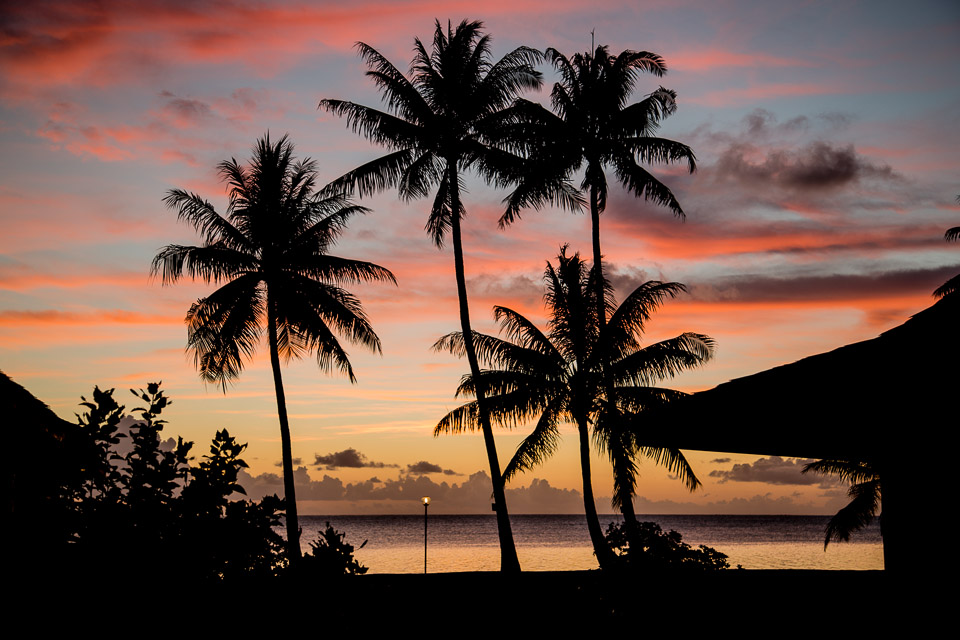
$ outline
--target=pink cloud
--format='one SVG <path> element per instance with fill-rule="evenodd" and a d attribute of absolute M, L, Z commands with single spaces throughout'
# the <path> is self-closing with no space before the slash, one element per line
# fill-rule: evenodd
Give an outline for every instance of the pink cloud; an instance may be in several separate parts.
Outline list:
<path fill-rule="evenodd" d="M 849 84 L 823 83 L 769 83 L 740 88 L 734 88 L 712 91 L 699 95 L 686 96 L 685 101 L 710 107 L 722 107 L 736 105 L 750 105 L 763 100 L 771 100 L 803 96 L 855 93 L 857 89 Z"/>
<path fill-rule="evenodd" d="M 748 53 L 742 53 L 716 48 L 710 49 L 700 49 L 682 50 L 671 52 L 667 61 L 670 69 L 677 71 L 691 71 L 700 72 L 741 67 L 757 68 L 806 67 L 814 67 L 819 66 L 809 59 L 799 58 L 786 58 L 758 52 Z"/>

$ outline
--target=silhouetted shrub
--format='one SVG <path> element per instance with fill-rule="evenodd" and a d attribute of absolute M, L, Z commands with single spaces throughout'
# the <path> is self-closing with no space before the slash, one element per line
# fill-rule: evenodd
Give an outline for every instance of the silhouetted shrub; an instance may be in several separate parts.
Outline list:
<path fill-rule="evenodd" d="M 360 564 L 354 558 L 354 547 L 345 542 L 345 534 L 337 531 L 327 522 L 324 531 L 319 534 L 316 541 L 310 543 L 311 551 L 304 555 L 302 562 L 304 573 L 310 575 L 318 575 L 323 577 L 338 575 L 361 575 L 367 572 L 368 568 Z M 366 539 L 358 548 L 363 548 L 367 543 Z"/>
<path fill-rule="evenodd" d="M 610 523 L 605 534 L 607 542 L 617 555 L 621 563 L 627 568 L 646 569 L 671 569 L 676 568 L 707 571 L 726 569 L 730 567 L 726 555 L 710 547 L 702 545 L 695 549 L 683 542 L 681 534 L 674 530 L 664 533 L 660 526 L 652 522 L 640 522 L 637 526 L 634 539 L 640 547 L 632 546 L 627 524 Z"/>
<path fill-rule="evenodd" d="M 158 417 L 170 403 L 156 382 L 147 386 L 147 390 L 130 391 L 148 405 L 131 411 L 140 418 L 125 435 L 120 427 L 125 408 L 113 399 L 113 389 L 102 391 L 96 387 L 91 400 L 83 399 L 87 412 L 78 418 L 84 459 L 90 461 L 63 485 L 57 498 L 63 507 L 64 547 L 51 550 L 65 570 L 102 572 L 105 567 L 122 567 L 123 573 L 138 579 L 169 583 L 187 578 L 214 579 L 274 575 L 285 566 L 283 540 L 274 528 L 280 524 L 283 501 L 274 494 L 259 501 L 231 500 L 233 493 L 246 494 L 237 481 L 239 471 L 248 465 L 239 457 L 247 445 L 239 443 L 224 429 L 216 433 L 208 452 L 197 465 L 191 465 L 192 442 L 162 440 L 164 421 Z M 120 446 L 126 437 L 130 446 Z"/>

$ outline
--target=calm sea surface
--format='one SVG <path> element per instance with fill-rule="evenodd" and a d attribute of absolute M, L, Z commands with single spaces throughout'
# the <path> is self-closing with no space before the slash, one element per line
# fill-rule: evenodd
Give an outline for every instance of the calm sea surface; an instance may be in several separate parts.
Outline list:
<path fill-rule="evenodd" d="M 831 544 L 825 553 L 823 546 L 823 533 L 829 516 L 649 516 L 639 518 L 657 523 L 666 531 L 673 529 L 681 533 L 685 542 L 694 546 L 705 544 L 727 554 L 731 566 L 741 565 L 746 569 L 883 569 L 880 528 L 875 524 L 853 536 L 851 542 Z M 369 568 L 369 573 L 421 573 L 424 568 L 424 521 L 422 516 L 301 516 L 302 545 L 305 552 L 327 522 L 346 535 L 346 541 L 358 548 L 365 539 L 368 543 L 354 554 L 359 562 Z M 524 570 L 576 570 L 597 568 L 584 517 L 580 515 L 513 515 L 511 519 L 520 562 Z M 427 559 L 429 572 L 494 571 L 499 569 L 499 551 L 495 515 L 438 516 L 429 517 Z M 619 520 L 616 516 L 601 516 L 601 524 Z"/>

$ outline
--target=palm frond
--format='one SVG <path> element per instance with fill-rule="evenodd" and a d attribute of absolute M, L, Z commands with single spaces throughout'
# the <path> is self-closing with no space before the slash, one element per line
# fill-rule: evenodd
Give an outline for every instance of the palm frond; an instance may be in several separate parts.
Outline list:
<path fill-rule="evenodd" d="M 714 340 L 708 336 L 688 332 L 674 338 L 662 341 L 627 354 L 610 364 L 610 372 L 617 384 L 648 386 L 653 385 L 665 379 L 673 377 L 686 370 L 702 366 L 713 356 Z"/>
<path fill-rule="evenodd" d="M 435 245 L 439 248 L 443 247 L 445 237 L 452 225 L 452 212 L 451 191 L 449 181 L 449 172 L 445 172 L 439 185 L 425 229 L 431 237 Z M 458 211 L 461 218 L 465 215 L 465 209 L 462 203 L 458 200 Z"/>
<path fill-rule="evenodd" d="M 629 294 L 611 316 L 608 324 L 609 338 L 608 343 L 615 345 L 636 345 L 635 337 L 644 334 L 646 323 L 667 298 L 675 298 L 687 289 L 683 284 L 673 282 L 647 281 L 636 288 Z"/>
<path fill-rule="evenodd" d="M 376 353 L 381 353 L 380 340 L 372 328 L 359 300 L 352 294 L 340 287 L 297 274 L 287 274 L 280 290 L 285 294 L 284 307 L 288 312 L 283 318 L 305 335 L 311 348 L 323 349 L 329 341 L 327 326 L 331 326 L 353 343 L 363 346 Z M 331 344 L 331 355 L 342 370 L 347 371 L 348 363 L 339 360 L 347 354 Z M 317 335 L 313 336 L 314 330 L 320 330 Z"/>
<path fill-rule="evenodd" d="M 534 429 L 518 446 L 516 451 L 504 470 L 503 475 L 504 482 L 508 481 L 521 472 L 538 466 L 555 453 L 560 443 L 561 439 L 558 428 L 558 418 L 556 410 L 552 407 L 547 407 L 543 412 Z"/>
<path fill-rule="evenodd" d="M 194 353 L 194 360 L 203 381 L 220 384 L 225 392 L 228 381 L 238 377 L 243 367 L 243 361 L 253 356 L 259 342 L 265 313 L 263 306 L 264 300 L 258 276 L 242 276 L 227 283 L 205 298 L 198 300 L 189 310 L 186 319 L 188 330 L 187 348 Z"/>
<path fill-rule="evenodd" d="M 937 298 L 942 298 L 948 295 L 953 294 L 960 290 L 960 273 L 950 279 L 934 291 L 933 295 Z"/>
<path fill-rule="evenodd" d="M 681 391 L 653 386 L 645 386 L 631 385 L 614 387 L 615 399 L 615 405 L 621 410 L 629 414 L 640 414 L 645 411 L 662 407 L 688 395 Z M 637 415 L 635 419 L 639 420 L 642 416 Z"/>
<path fill-rule="evenodd" d="M 433 185 L 441 182 L 445 168 L 443 161 L 432 151 L 426 151 L 406 167 L 397 186 L 400 198 L 407 201 L 414 199 L 428 196 Z"/>
<path fill-rule="evenodd" d="M 690 173 L 696 171 L 696 158 L 691 148 L 684 144 L 667 139 L 649 136 L 624 138 L 621 143 L 632 151 L 639 162 L 650 164 L 654 163 L 661 164 L 669 164 L 681 162 L 686 162 Z"/>
<path fill-rule="evenodd" d="M 632 158 L 623 154 L 617 154 L 614 158 L 614 167 L 617 177 L 626 189 L 638 197 L 642 197 L 647 201 L 652 201 L 658 205 L 668 207 L 675 216 L 681 219 L 685 219 L 685 213 L 671 190 L 662 183 L 645 169 L 637 164 Z"/>
<path fill-rule="evenodd" d="M 872 464 L 866 461 L 841 460 L 837 459 L 825 459 L 809 463 L 804 466 L 802 473 L 814 472 L 823 475 L 836 475 L 841 481 L 856 484 L 872 481 L 877 478 Z"/>
<path fill-rule="evenodd" d="M 520 91 L 527 89 L 538 90 L 542 84 L 542 74 L 533 66 L 542 62 L 542 52 L 529 47 L 519 47 L 504 56 L 490 67 L 477 89 L 477 103 L 489 112 L 499 111 L 508 107 Z"/>
<path fill-rule="evenodd" d="M 434 436 L 436 437 L 442 434 L 457 434 L 467 431 L 474 431 L 478 425 L 477 417 L 478 413 L 477 403 L 474 401 L 451 411 L 440 420 L 434 430 Z"/>
<path fill-rule="evenodd" d="M 388 282 L 396 285 L 397 281 L 392 272 L 385 268 L 369 262 L 353 260 L 324 254 L 298 258 L 295 269 L 298 274 L 317 280 L 341 286 L 347 284 L 354 284 L 366 282 Z"/>
<path fill-rule="evenodd" d="M 852 485 L 848 493 L 852 499 L 850 503 L 838 511 L 830 520 L 826 528 L 824 546 L 825 551 L 831 540 L 842 541 L 848 541 L 851 534 L 870 524 L 880 507 L 881 489 L 879 479 Z"/>
<path fill-rule="evenodd" d="M 375 49 L 364 43 L 358 42 L 355 47 L 370 69 L 366 75 L 374 80 L 387 102 L 389 108 L 402 119 L 415 122 L 427 122 L 432 115 L 429 106 L 411 82 L 387 59 Z"/>
<path fill-rule="evenodd" d="M 535 324 L 517 312 L 507 307 L 494 306 L 494 319 L 500 324 L 501 332 L 509 340 L 523 347 L 554 358 L 561 358 L 560 354 L 550 341 Z"/>
<path fill-rule="evenodd" d="M 638 468 L 635 457 L 631 454 L 633 449 L 626 443 L 615 443 L 608 441 L 607 451 L 613 467 L 614 485 L 612 500 L 613 507 L 622 511 L 625 503 L 631 502 L 636 493 L 636 487 Z"/>
<path fill-rule="evenodd" d="M 685 485 L 689 491 L 693 492 L 702 486 L 691 466 L 681 451 L 674 448 L 641 446 L 637 448 L 639 454 L 650 459 L 655 463 L 663 466 L 671 473 L 675 473 Z"/>
<path fill-rule="evenodd" d="M 554 206 L 580 213 L 587 204 L 581 192 L 566 176 L 566 172 L 559 173 L 554 171 L 540 172 L 544 167 L 534 164 L 527 178 L 520 183 L 503 201 L 507 208 L 498 221 L 498 226 L 502 229 L 520 218 L 520 213 L 523 209 L 532 208 L 537 211 L 548 205 Z"/>
<path fill-rule="evenodd" d="M 259 269 L 259 261 L 253 256 L 230 248 L 220 243 L 199 247 L 195 246 L 169 245 L 160 249 L 151 264 L 150 272 L 153 276 L 160 274 L 163 285 L 172 284 L 180 280 L 184 273 L 192 279 L 199 278 L 207 283 L 213 282 L 218 283 Z"/>
<path fill-rule="evenodd" d="M 227 220 L 218 213 L 210 202 L 198 195 L 181 189 L 170 189 L 163 200 L 167 208 L 175 210 L 179 220 L 187 221 L 199 232 L 207 244 L 222 242 L 234 249 L 241 250 L 249 250 L 250 246 L 249 240 Z"/>
<path fill-rule="evenodd" d="M 424 137 L 429 138 L 429 130 L 419 125 L 404 119 L 373 108 L 346 101 L 326 99 L 319 102 L 319 107 L 335 115 L 346 118 L 348 128 L 372 142 L 390 149 L 399 149 L 423 146 Z"/>
<path fill-rule="evenodd" d="M 412 148 L 406 148 L 386 155 L 364 164 L 345 174 L 328 185 L 327 189 L 339 191 L 356 192 L 361 198 L 394 186 L 398 184 L 407 168 L 417 158 L 417 151 Z"/>
<path fill-rule="evenodd" d="M 662 120 L 676 112 L 676 93 L 672 90 L 661 87 L 639 102 L 627 106 L 615 114 L 613 121 L 614 127 L 624 138 L 648 136 L 656 130 Z"/>
<path fill-rule="evenodd" d="M 370 209 L 353 203 L 338 195 L 299 204 L 296 208 L 300 210 L 301 224 L 297 225 L 289 241 L 288 257 L 293 258 L 295 252 L 300 251 L 302 255 L 315 255 L 325 253 L 345 229 L 350 218 L 356 215 L 363 215 L 369 213 Z"/>
<path fill-rule="evenodd" d="M 555 353 L 543 353 L 538 350 L 524 347 L 496 337 L 473 331 L 473 342 L 479 362 L 504 370 L 523 372 L 536 370 L 543 371 L 552 371 L 554 376 L 557 376 L 558 364 Z M 431 348 L 436 351 L 446 351 L 459 358 L 465 357 L 467 349 L 462 332 L 453 332 L 438 339 Z"/>

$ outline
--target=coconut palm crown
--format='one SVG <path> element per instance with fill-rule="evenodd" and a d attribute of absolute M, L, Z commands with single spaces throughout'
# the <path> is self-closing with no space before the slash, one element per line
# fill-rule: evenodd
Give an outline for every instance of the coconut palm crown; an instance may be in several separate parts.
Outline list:
<path fill-rule="evenodd" d="M 300 556 L 298 522 L 293 477 L 291 439 L 279 363 L 314 353 L 322 371 L 339 370 L 353 382 L 357 381 L 347 355 L 336 334 L 378 353 L 382 347 L 358 299 L 341 285 L 370 281 L 396 282 L 390 271 L 376 264 L 336 257 L 328 253 L 351 216 L 368 211 L 339 194 L 317 195 L 315 162 L 293 158 L 293 146 L 286 135 L 272 144 L 268 133 L 256 143 L 249 167 L 232 159 L 217 166 L 221 177 L 228 185 L 229 202 L 225 216 L 217 212 L 212 204 L 196 194 L 172 188 L 164 199 L 165 206 L 176 211 L 179 219 L 192 225 L 204 240 L 201 246 L 166 245 L 154 258 L 150 272 L 160 275 L 165 286 L 186 277 L 220 285 L 214 292 L 193 304 L 187 313 L 188 345 L 203 380 L 227 387 L 257 350 L 265 330 L 271 359 L 280 421 L 289 560 L 295 563 Z"/>
<path fill-rule="evenodd" d="M 466 211 L 461 199 L 463 173 L 472 169 L 496 186 L 504 186 L 518 176 L 524 161 L 502 148 L 508 124 L 516 118 L 511 107 L 521 90 L 539 88 L 543 80 L 534 66 L 542 57 L 539 51 L 526 47 L 517 48 L 494 63 L 491 58 L 489 36 L 481 33 L 482 23 L 462 21 L 454 31 L 449 23 L 445 30 L 437 20 L 431 49 L 416 38 L 409 79 L 373 47 L 359 42 L 357 48 L 369 67 L 366 73 L 380 89 L 388 112 L 347 101 L 329 99 L 321 100 L 319 107 L 344 117 L 352 129 L 390 152 L 345 174 L 335 184 L 364 195 L 396 187 L 402 200 L 426 197 L 437 188 L 425 228 L 439 248 L 449 233 L 453 248 L 461 328 L 466 337 L 465 349 L 471 372 L 477 378 L 479 369 L 470 322 L 460 223 Z M 486 406 L 485 391 L 481 381 L 476 391 L 482 431 L 491 474 L 501 550 L 501 569 L 512 572 L 520 569 L 511 530 L 498 457 Z"/>
<path fill-rule="evenodd" d="M 604 540 L 595 506 L 590 475 L 589 426 L 593 426 L 595 442 L 612 457 L 615 476 L 615 505 L 626 511 L 636 488 L 636 457 L 646 456 L 666 465 L 693 490 L 700 484 L 680 450 L 663 447 L 641 447 L 628 437 L 626 421 L 603 418 L 614 409 L 634 416 L 685 394 L 655 386 L 658 381 L 705 362 L 712 356 L 713 342 L 708 336 L 691 333 L 643 347 L 640 340 L 646 321 L 663 300 L 684 290 L 679 283 L 646 282 L 639 287 L 618 307 L 608 284 L 604 304 L 612 319 L 607 334 L 618 343 L 609 347 L 600 342 L 594 300 L 596 270 L 588 270 L 578 255 L 568 256 L 563 248 L 556 269 L 548 263 L 544 276 L 548 289 L 544 297 L 550 320 L 546 335 L 525 317 L 507 307 L 494 307 L 504 338 L 475 334 L 479 357 L 490 367 L 480 374 L 491 394 L 489 401 L 492 419 L 501 426 L 514 428 L 535 420 L 534 431 L 522 441 L 504 473 L 506 478 L 544 462 L 560 445 L 559 425 L 570 422 L 578 428 L 585 510 L 593 546 L 601 567 L 610 566 L 612 553 Z M 476 428 L 477 404 L 470 402 L 445 415 L 436 428 L 437 433 Z M 436 343 L 435 347 L 464 355 L 463 334 L 453 332 Z M 466 375 L 457 391 L 459 396 L 474 396 L 475 379 Z M 613 364 L 604 368 L 597 365 L 604 358 Z"/>

